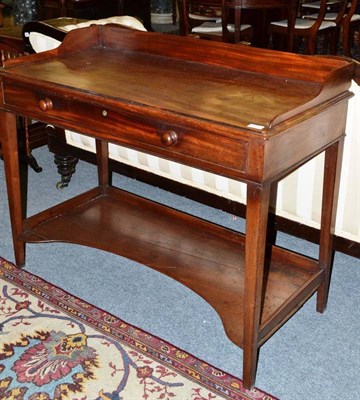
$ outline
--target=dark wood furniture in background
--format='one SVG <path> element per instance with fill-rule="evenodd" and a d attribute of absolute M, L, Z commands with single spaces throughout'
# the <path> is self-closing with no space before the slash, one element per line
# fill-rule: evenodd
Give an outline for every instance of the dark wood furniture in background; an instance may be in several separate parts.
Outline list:
<path fill-rule="evenodd" d="M 34 123 L 30 124 L 22 117 L 18 117 L 18 124 L 19 151 L 21 160 L 32 167 L 37 172 L 41 172 L 41 168 L 32 154 L 33 149 L 46 145 L 48 140 L 44 124 L 40 123 Z M 3 67 L 8 60 L 23 56 L 27 54 L 22 36 L 22 26 L 13 26 L 9 27 L 0 28 L 0 47 L 1 67 Z M 0 140 L 0 155 L 2 155 L 2 146 Z"/>
<path fill-rule="evenodd" d="M 228 17 L 222 0 L 178 0 L 179 16 L 179 21 L 180 35 L 185 36 L 191 35 L 203 39 L 219 41 L 225 41 L 231 43 L 247 42 L 250 43 L 253 35 L 253 30 L 251 24 L 243 24 L 240 17 L 235 24 L 233 13 Z"/>
<path fill-rule="evenodd" d="M 203 0 L 178 0 L 180 34 L 184 36 L 189 35 L 194 24 L 194 20 L 189 17 L 189 13 L 193 13 L 193 8 L 196 7 L 200 9 L 204 17 L 213 15 L 214 20 L 216 17 L 222 19 L 223 29 L 223 33 L 219 38 L 226 42 L 233 42 L 237 43 L 240 41 L 249 40 L 249 35 L 246 31 L 244 35 L 239 30 L 240 24 L 250 24 L 252 28 L 251 44 L 257 47 L 267 48 L 269 44 L 268 36 L 268 26 L 270 21 L 283 17 L 289 18 L 290 21 L 295 21 L 298 5 L 298 0 Z M 290 49 L 292 40 L 292 30 L 289 29 L 287 48 Z M 234 24 L 235 28 L 234 34 L 227 29 L 227 24 Z"/>
<path fill-rule="evenodd" d="M 224 28 L 229 23 L 235 23 L 235 28 L 243 24 L 251 24 L 253 31 L 251 42 L 254 47 L 269 48 L 269 37 L 273 36 L 271 42 L 273 48 L 296 52 L 300 51 L 315 54 L 315 37 L 320 36 L 326 37 L 323 43 L 331 43 L 325 51 L 329 54 L 336 54 L 337 46 L 339 42 L 340 30 L 343 37 L 342 41 L 345 55 L 350 56 L 350 44 L 353 40 L 354 32 L 349 32 L 350 29 L 358 28 L 360 24 L 360 16 L 355 14 L 358 4 L 358 0 L 350 1 L 338 0 L 329 2 L 325 0 L 312 2 L 300 2 L 296 0 L 237 0 L 177 0 L 179 10 L 180 34 L 184 36 L 189 35 L 193 27 L 201 22 L 189 19 L 188 14 L 194 6 L 202 11 L 203 17 L 221 18 L 222 14 L 221 10 L 228 10 L 223 17 Z M 299 25 L 303 27 L 304 19 L 302 18 L 304 9 L 308 9 L 312 19 L 317 19 L 310 29 L 299 29 Z M 235 33 L 235 41 L 232 33 L 224 30 L 223 41 L 232 42 L 239 42 L 240 31 Z M 329 20 L 335 23 L 334 29 L 327 28 L 323 29 L 324 25 L 319 29 L 322 23 L 328 24 Z M 206 39 L 211 38 L 210 34 L 198 36 Z M 291 22 L 287 26 L 283 23 L 279 24 L 279 20 Z M 288 28 L 294 26 L 295 19 L 298 25 L 293 29 Z M 313 15 L 318 13 L 318 19 Z M 249 40 L 246 36 L 242 40 Z M 301 17 L 296 20 L 296 16 Z M 218 36 L 222 37 L 220 32 Z"/>
<path fill-rule="evenodd" d="M 324 42 L 329 44 L 329 49 L 325 54 L 336 54 L 340 33 L 341 24 L 348 4 L 348 0 L 340 0 L 336 1 L 336 7 L 334 7 L 335 16 L 333 20 L 326 20 L 325 17 L 328 7 L 328 0 L 320 0 L 320 6 L 315 15 L 302 15 L 295 19 L 295 25 L 292 23 L 293 28 L 292 33 L 293 38 L 298 40 L 302 39 L 304 43 L 304 54 L 315 54 L 317 50 L 317 39 L 320 35 L 324 38 Z M 291 22 L 286 19 L 282 19 L 281 21 L 273 21 L 269 26 L 269 32 L 274 37 L 278 35 L 283 36 L 288 36 L 288 26 Z M 290 50 L 293 51 L 299 52 L 299 46 L 292 43 Z"/>
<path fill-rule="evenodd" d="M 150 0 L 39 0 L 39 20 L 43 20 L 61 17 L 71 17 L 91 20 L 109 17 L 117 15 L 128 15 L 136 17 L 142 21 L 147 30 L 152 30 L 151 23 L 151 17 Z"/>
<path fill-rule="evenodd" d="M 1 96 L 0 130 L 2 137 L 16 263 L 20 268 L 25 262 L 25 243 L 30 242 L 66 241 L 86 245 L 113 252 L 138 261 L 177 280 L 196 292 L 212 305 L 222 319 L 226 333 L 233 342 L 244 349 L 243 376 L 245 387 L 251 388 L 255 381 L 258 352 L 261 345 L 317 291 L 317 311 L 324 312 L 327 302 L 332 254 L 332 245 L 336 203 L 350 83 L 355 65 L 348 60 L 312 57 L 255 49 L 244 45 L 241 52 L 236 46 L 149 32 L 136 32 L 110 26 L 93 26 L 86 29 L 71 31 L 52 55 L 37 54 L 26 57 L 20 62 L 16 59 L 0 72 Z M 247 182 L 247 227 L 246 236 L 112 187 L 109 183 L 108 142 L 117 143 L 235 179 Z M 16 113 L 58 126 L 87 134 L 96 138 L 99 186 L 27 219 L 22 220 L 18 164 L 14 156 L 17 152 Z M 273 245 L 268 222 L 269 209 L 274 205 L 278 181 L 321 152 L 325 152 L 324 184 L 319 259 L 311 259 Z"/>
<path fill-rule="evenodd" d="M 20 150 L 21 158 L 25 161 L 37 172 L 41 172 L 41 168 L 32 154 L 32 150 L 45 145 L 49 142 L 44 123 L 34 123 L 28 124 L 23 118 L 19 118 L 18 124 L 19 132 Z M 0 28 L 0 46 L 1 66 L 3 67 L 6 61 L 10 59 L 28 55 L 29 53 L 29 46 L 28 39 L 23 37 L 23 25 L 17 25 L 15 26 L 9 26 Z M 81 20 L 73 18 L 60 18 L 44 21 L 43 25 L 51 29 L 52 35 L 54 38 L 60 32 L 57 28 L 69 24 L 81 22 Z M 0 142 L 0 154 L 2 153 L 1 144 Z M 62 40 L 65 34 L 63 34 L 59 40 Z"/>

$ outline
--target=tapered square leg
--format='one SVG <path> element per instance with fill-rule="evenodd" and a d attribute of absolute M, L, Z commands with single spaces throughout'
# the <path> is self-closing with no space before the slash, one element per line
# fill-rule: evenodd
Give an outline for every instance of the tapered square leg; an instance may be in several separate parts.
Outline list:
<path fill-rule="evenodd" d="M 342 139 L 328 148 L 325 152 L 324 179 L 323 186 L 323 193 L 322 208 L 319 259 L 320 266 L 324 269 L 324 278 L 323 282 L 319 288 L 317 295 L 317 311 L 322 312 L 326 309 L 328 297 L 330 279 L 333 257 L 333 239 L 335 227 L 336 214 L 341 167 L 343 151 L 343 145 L 344 139 Z"/>
<path fill-rule="evenodd" d="M 270 186 L 263 187 L 257 185 L 249 184 L 247 190 L 246 234 L 245 245 L 245 284 L 244 315 L 244 337 L 243 360 L 243 381 L 246 388 L 252 388 L 255 382 L 258 357 L 260 316 L 261 314 L 263 281 L 268 219 L 270 196 L 271 189 Z"/>
<path fill-rule="evenodd" d="M 18 238 L 23 229 L 23 213 L 22 208 L 20 176 L 17 131 L 16 116 L 13 114 L 4 112 L 0 112 L 0 125 L 1 139 L 6 177 L 11 224 L 16 264 L 20 267 L 24 266 L 25 260 L 25 243 Z"/>

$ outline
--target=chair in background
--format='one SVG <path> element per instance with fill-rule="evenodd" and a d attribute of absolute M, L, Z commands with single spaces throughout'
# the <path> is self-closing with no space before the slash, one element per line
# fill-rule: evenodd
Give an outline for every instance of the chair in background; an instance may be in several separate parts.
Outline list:
<path fill-rule="evenodd" d="M 341 0 L 337 2 L 338 8 L 335 20 L 325 20 L 325 16 L 329 6 L 329 2 L 326 0 L 321 0 L 318 12 L 315 19 L 309 18 L 296 18 L 293 28 L 292 36 L 294 40 L 303 39 L 305 43 L 304 52 L 307 54 L 316 54 L 316 43 L 318 36 L 322 35 L 330 42 L 329 51 L 330 54 L 336 54 L 337 41 L 342 19 L 345 14 L 347 6 L 347 0 Z M 269 33 L 272 35 L 288 35 L 288 20 L 283 20 L 271 22 L 269 29 Z M 293 46 L 290 50 L 298 52 L 298 46 Z M 331 0 L 331 4 L 335 2 Z"/>
<path fill-rule="evenodd" d="M 179 32 L 181 36 L 187 36 L 192 34 L 193 29 L 201 25 L 205 22 L 221 22 L 221 0 L 210 0 L 206 1 L 196 0 L 193 1 L 189 0 L 177 0 L 177 4 L 179 12 Z"/>
<path fill-rule="evenodd" d="M 230 21 L 224 11 L 225 0 L 178 0 L 179 17 L 180 25 L 180 35 L 185 36 L 191 35 L 203 39 L 231 42 L 236 43 L 240 41 L 240 34 L 235 35 L 235 31 L 241 32 L 241 36 L 245 41 L 250 41 L 252 34 L 252 27 L 248 24 L 241 24 L 239 20 L 239 25 L 235 28 L 235 24 Z"/>
<path fill-rule="evenodd" d="M 360 25 L 360 16 L 357 12 L 359 4 L 358 0 L 352 0 L 350 7 L 347 11 L 343 19 L 342 24 L 342 39 L 343 51 L 344 55 L 350 57 L 351 55 L 351 47 L 354 40 L 354 36 L 356 29 L 359 35 Z"/>
<path fill-rule="evenodd" d="M 350 49 L 356 27 L 360 25 L 360 14 L 355 14 L 358 4 L 358 0 L 351 1 L 347 2 L 345 11 L 342 18 L 341 17 L 343 4 L 340 0 L 335 0 L 328 3 L 327 11 L 324 18 L 325 21 L 332 21 L 336 23 L 338 28 L 337 36 L 339 40 L 342 37 L 343 53 L 346 57 L 351 55 Z M 313 11 L 318 9 L 320 5 L 319 1 L 315 2 L 307 3 L 302 3 L 302 10 L 305 10 L 303 17 L 310 19 L 317 19 L 317 13 L 312 13 L 308 14 L 307 11 L 309 10 Z"/>

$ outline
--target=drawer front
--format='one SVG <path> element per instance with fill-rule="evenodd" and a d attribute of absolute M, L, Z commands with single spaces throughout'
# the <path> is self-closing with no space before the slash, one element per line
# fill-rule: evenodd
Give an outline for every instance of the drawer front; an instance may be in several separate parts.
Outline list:
<path fill-rule="evenodd" d="M 209 164 L 218 166 L 214 172 L 222 172 L 227 169 L 246 173 L 247 161 L 247 142 L 235 140 L 205 130 L 201 128 L 199 130 L 172 124 L 159 120 L 144 117 L 140 112 L 121 110 L 112 106 L 108 107 L 95 103 L 85 102 L 62 97 L 47 92 L 4 83 L 4 104 L 15 111 L 27 112 L 35 118 L 64 127 L 132 148 L 140 149 L 154 154 L 202 168 L 214 170 Z"/>

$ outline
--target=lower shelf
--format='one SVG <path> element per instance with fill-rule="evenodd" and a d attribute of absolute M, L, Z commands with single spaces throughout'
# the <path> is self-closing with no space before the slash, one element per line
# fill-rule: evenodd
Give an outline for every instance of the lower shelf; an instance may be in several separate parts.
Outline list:
<path fill-rule="evenodd" d="M 24 223 L 24 231 L 20 238 L 26 242 L 45 242 L 56 241 L 76 243 L 97 248 L 118 254 L 141 263 L 177 280 L 204 298 L 216 310 L 223 322 L 227 335 L 238 346 L 243 347 L 244 273 L 244 261 L 245 239 L 244 235 L 115 188 L 109 187 L 103 194 L 99 187 L 29 218 Z M 306 301 L 321 283 L 322 273 L 316 261 L 274 246 L 271 252 L 271 261 L 267 260 L 264 287 L 264 299 L 262 312 L 259 345 L 269 336 Z"/>

